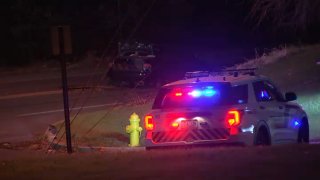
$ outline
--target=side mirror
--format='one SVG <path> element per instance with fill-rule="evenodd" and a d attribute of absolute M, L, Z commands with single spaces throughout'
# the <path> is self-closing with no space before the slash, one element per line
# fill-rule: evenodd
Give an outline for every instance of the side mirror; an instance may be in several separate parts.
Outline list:
<path fill-rule="evenodd" d="M 295 93 L 293 92 L 287 92 L 285 95 L 286 102 L 287 101 L 293 101 L 297 99 L 297 97 Z"/>

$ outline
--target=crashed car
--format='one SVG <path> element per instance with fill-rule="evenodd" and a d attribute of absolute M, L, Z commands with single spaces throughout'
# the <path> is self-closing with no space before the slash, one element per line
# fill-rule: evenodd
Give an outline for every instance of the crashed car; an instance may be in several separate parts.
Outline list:
<path fill-rule="evenodd" d="M 156 83 L 156 77 L 154 71 L 157 63 L 156 56 L 154 55 L 152 46 L 140 43 L 129 44 L 125 43 L 126 44 L 119 44 L 119 56 L 115 60 L 115 61 L 110 64 L 110 68 L 107 75 L 112 83 L 116 85 L 139 86 L 143 86 L 152 84 Z"/>
<path fill-rule="evenodd" d="M 145 117 L 144 121 L 146 130 L 145 139 L 145 145 L 147 149 L 170 146 L 231 144 L 240 145 L 271 145 L 285 143 L 309 143 L 309 127 L 307 114 L 295 101 L 297 97 L 295 93 L 291 92 L 287 92 L 284 96 L 274 84 L 271 80 L 266 77 L 255 74 L 253 69 L 244 69 L 242 70 L 232 70 L 220 72 L 193 72 L 187 73 L 185 79 L 170 83 L 163 86 L 159 91 L 155 99 L 151 110 Z"/>

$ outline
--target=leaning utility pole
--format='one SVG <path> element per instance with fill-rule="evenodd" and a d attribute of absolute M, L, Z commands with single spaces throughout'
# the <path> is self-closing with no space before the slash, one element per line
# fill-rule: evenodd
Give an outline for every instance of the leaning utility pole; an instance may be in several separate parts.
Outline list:
<path fill-rule="evenodd" d="M 71 38 L 70 31 L 70 26 L 54 26 L 56 27 L 52 27 L 51 31 L 52 39 L 52 45 L 53 55 L 59 56 L 60 60 L 61 70 L 61 76 L 63 91 L 64 110 L 65 120 L 65 127 L 66 137 L 67 147 L 67 151 L 70 155 L 72 152 L 71 133 L 70 122 L 70 118 L 68 94 L 67 74 L 66 67 L 66 61 L 65 63 L 66 55 L 72 54 Z"/>

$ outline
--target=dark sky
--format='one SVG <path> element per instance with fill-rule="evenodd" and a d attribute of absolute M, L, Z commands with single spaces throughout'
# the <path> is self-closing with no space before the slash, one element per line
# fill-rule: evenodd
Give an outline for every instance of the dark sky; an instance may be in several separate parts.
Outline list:
<path fill-rule="evenodd" d="M 1 49 L 5 51 L 0 56 L 2 65 L 18 61 L 23 64 L 50 58 L 50 27 L 59 24 L 69 24 L 72 28 L 73 43 L 75 51 L 74 56 L 80 56 L 91 50 L 103 51 L 114 36 L 116 40 L 110 46 L 116 49 L 117 40 L 135 40 L 148 42 L 156 44 L 164 57 L 175 61 L 183 60 L 192 61 L 215 61 L 215 65 L 223 65 L 241 61 L 253 55 L 255 47 L 262 52 L 264 48 L 271 48 L 284 43 L 293 43 L 307 40 L 298 34 L 287 30 L 275 31 L 273 27 L 267 23 L 256 29 L 253 28 L 252 22 L 245 20 L 249 11 L 249 5 L 246 1 L 232 0 L 156 0 L 54 0 L 2 0 L 1 5 Z M 122 24 L 119 34 L 115 36 L 118 25 Z M 20 61 L 22 56 L 25 61 Z"/>

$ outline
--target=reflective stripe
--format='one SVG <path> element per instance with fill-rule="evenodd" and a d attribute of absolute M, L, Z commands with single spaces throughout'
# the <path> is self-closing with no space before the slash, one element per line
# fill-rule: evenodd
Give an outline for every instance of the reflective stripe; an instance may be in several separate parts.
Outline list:
<path fill-rule="evenodd" d="M 230 135 L 228 129 L 195 129 L 191 130 L 182 130 L 157 132 L 153 132 L 152 135 L 152 140 L 156 143 L 171 142 L 175 142 L 184 141 L 189 142 L 205 140 L 222 140 L 227 139 Z"/>

